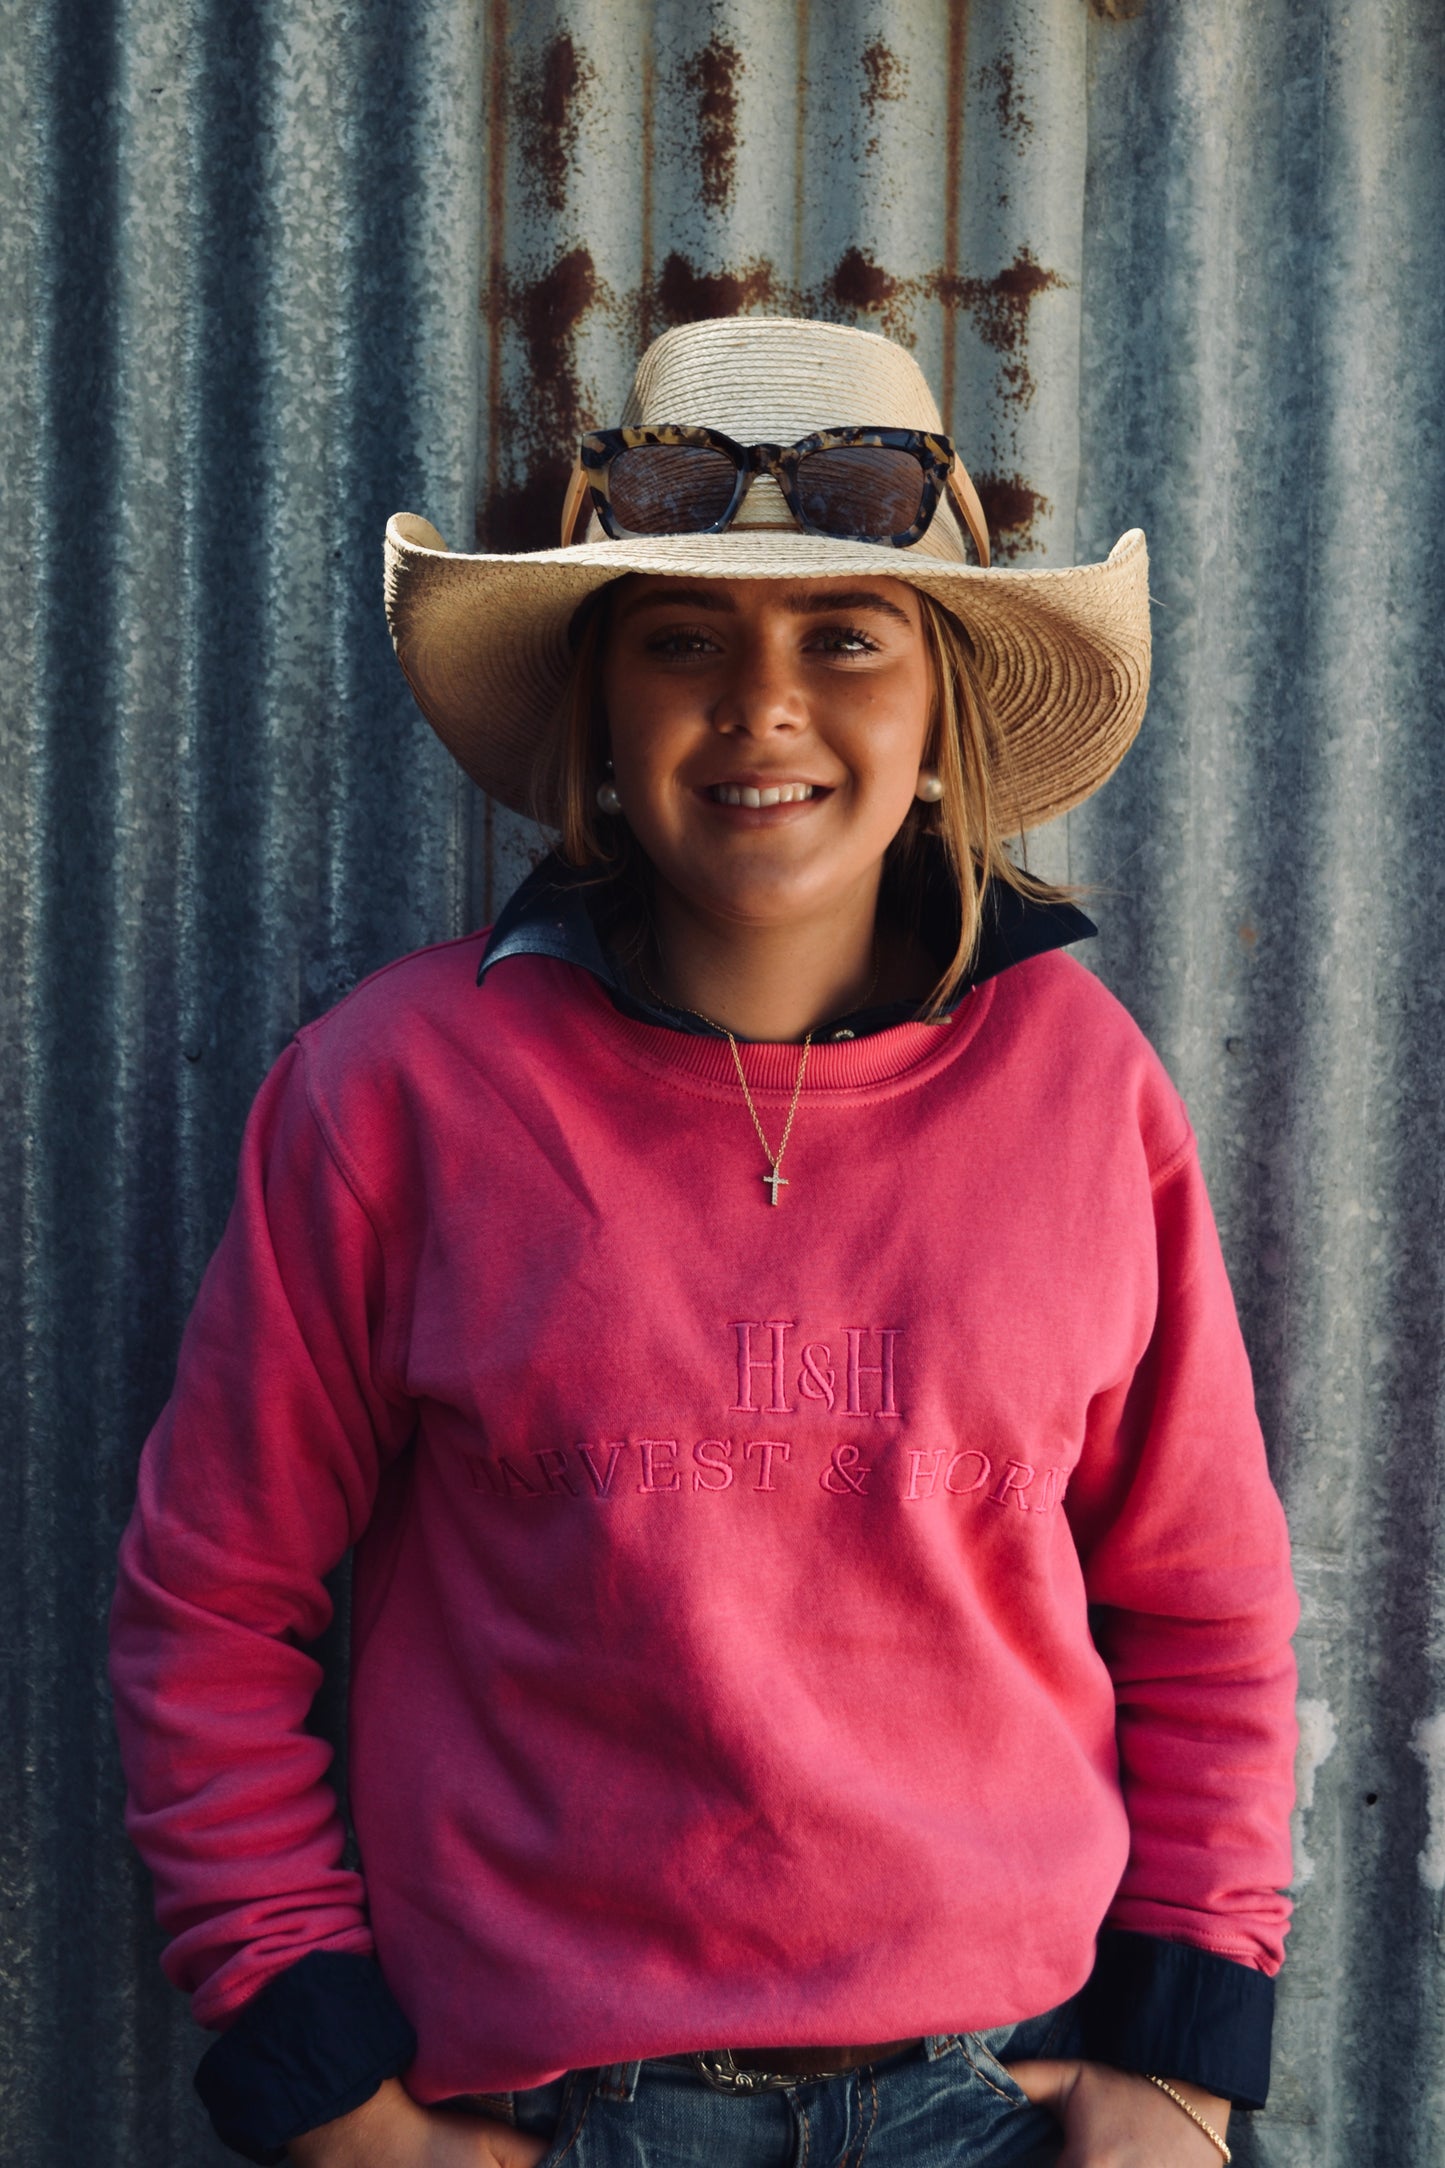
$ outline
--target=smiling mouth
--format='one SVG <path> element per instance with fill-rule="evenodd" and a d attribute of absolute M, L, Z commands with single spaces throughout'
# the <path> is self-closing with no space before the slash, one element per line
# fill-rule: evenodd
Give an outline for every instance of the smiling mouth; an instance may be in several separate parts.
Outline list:
<path fill-rule="evenodd" d="M 816 795 L 819 787 L 809 783 L 788 783 L 773 786 L 759 787 L 743 785 L 719 784 L 707 788 L 706 795 L 714 804 L 759 809 L 780 805 L 806 802 Z"/>

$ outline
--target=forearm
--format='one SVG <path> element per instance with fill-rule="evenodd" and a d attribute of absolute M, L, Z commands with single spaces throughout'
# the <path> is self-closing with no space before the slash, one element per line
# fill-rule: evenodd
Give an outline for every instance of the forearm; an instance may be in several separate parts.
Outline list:
<path fill-rule="evenodd" d="M 1226 2134 L 1231 2104 L 1201 2087 L 1170 2079 L 1168 2092 L 1142 2075 L 1126 2073 L 1097 2062 L 1059 2061 L 1022 2061 L 1008 2066 L 1012 2077 L 1034 2104 L 1046 2108 L 1060 2121 L 1067 2139 L 1059 2168 L 1163 2168 L 1216 2168 L 1228 2152 Z"/>
<path fill-rule="evenodd" d="M 414 2125 L 423 2112 L 412 2103 L 399 2079 L 386 2079 L 369 2099 L 344 2115 L 328 2121 L 290 2140 L 285 2156 L 301 2168 L 366 2168 L 371 2161 L 389 2161 L 397 2154 L 397 2139 L 415 2135 Z"/>
<path fill-rule="evenodd" d="M 292 2141 L 286 2156 L 300 2168 L 534 2168 L 548 2149 L 546 2140 L 525 2134 L 492 2119 L 420 2107 L 396 2078 L 386 2082 L 363 2106 Z"/>

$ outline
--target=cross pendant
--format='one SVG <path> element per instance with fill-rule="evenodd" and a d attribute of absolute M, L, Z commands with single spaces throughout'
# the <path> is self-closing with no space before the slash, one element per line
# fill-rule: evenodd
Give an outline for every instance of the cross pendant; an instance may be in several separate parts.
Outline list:
<path fill-rule="evenodd" d="M 765 1185 L 770 1186 L 771 1192 L 771 1204 L 776 1207 L 779 1202 L 778 1192 L 780 1187 L 789 1186 L 787 1179 L 780 1176 L 775 1165 L 769 1172 L 761 1177 Z"/>

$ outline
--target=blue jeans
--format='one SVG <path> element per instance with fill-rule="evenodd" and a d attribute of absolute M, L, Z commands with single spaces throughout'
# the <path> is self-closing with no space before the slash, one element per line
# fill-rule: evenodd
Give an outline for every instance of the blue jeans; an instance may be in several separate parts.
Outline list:
<path fill-rule="evenodd" d="M 905 2055 L 837 2077 L 741 2096 L 713 2088 L 688 2057 L 671 2057 L 570 2073 L 548 2085 L 515 2093 L 504 2103 L 517 2127 L 552 2141 L 540 2168 L 866 2168 L 995 2168 L 1043 2168 L 1057 2160 L 1062 2141 L 1054 2118 L 1030 2105 L 1001 2066 L 1003 2059 L 1079 2053 L 1073 2001 L 1037 2018 L 986 2032 L 933 2038 Z"/>

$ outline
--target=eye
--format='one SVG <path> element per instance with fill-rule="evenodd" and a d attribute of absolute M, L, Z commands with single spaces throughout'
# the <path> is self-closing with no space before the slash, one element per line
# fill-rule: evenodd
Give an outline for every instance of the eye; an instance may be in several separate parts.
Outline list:
<path fill-rule="evenodd" d="M 716 651 L 716 640 L 706 628 L 674 626 L 659 629 L 648 636 L 645 644 L 646 652 L 668 658 L 687 659 L 692 657 L 709 655 Z"/>
<path fill-rule="evenodd" d="M 810 638 L 810 645 L 829 653 L 845 656 L 861 656 L 880 652 L 880 643 L 859 626 L 835 625 L 818 628 Z"/>

